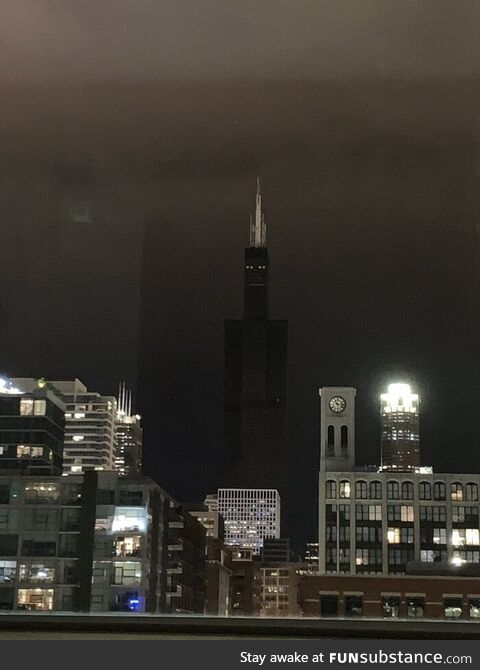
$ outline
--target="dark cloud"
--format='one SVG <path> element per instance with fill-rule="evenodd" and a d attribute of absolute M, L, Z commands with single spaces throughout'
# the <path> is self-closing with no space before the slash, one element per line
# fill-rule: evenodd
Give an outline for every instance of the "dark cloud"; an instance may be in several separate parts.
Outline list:
<path fill-rule="evenodd" d="M 155 78 L 313 78 L 373 74 L 413 76 L 435 75 L 446 76 L 479 74 L 480 48 L 477 37 L 480 20 L 480 7 L 475 0 L 412 0 L 408 2 L 388 0 L 201 0 L 85 0 L 78 2 L 59 0 L 19 0 L 15 2 L 3 2 L 0 11 L 0 42 L 2 46 L 2 78 L 12 81 L 22 79 L 79 78 L 88 80 L 102 78 L 150 79 Z"/>

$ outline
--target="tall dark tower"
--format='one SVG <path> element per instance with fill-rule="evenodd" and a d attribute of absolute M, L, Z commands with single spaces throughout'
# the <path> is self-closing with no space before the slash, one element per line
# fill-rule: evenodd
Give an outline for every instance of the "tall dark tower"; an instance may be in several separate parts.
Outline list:
<path fill-rule="evenodd" d="M 225 397 L 224 401 L 225 439 L 227 451 L 227 483 L 233 487 L 259 487 L 278 488 L 282 494 L 282 484 L 287 475 L 286 452 L 287 353 L 287 320 L 269 320 L 268 290 L 269 286 L 269 258 L 266 241 L 266 228 L 263 215 L 260 182 L 257 180 L 256 211 L 250 222 L 250 245 L 245 251 L 244 278 L 244 299 L 243 320 L 225 320 Z"/>

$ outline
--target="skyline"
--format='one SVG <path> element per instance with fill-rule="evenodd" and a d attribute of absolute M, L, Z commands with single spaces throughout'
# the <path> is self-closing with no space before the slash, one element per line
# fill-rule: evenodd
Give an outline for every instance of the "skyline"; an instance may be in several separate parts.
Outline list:
<path fill-rule="evenodd" d="M 375 462 L 379 452 L 378 390 L 392 377 L 415 383 L 423 399 L 421 428 L 424 459 L 443 471 L 480 469 L 477 417 L 470 411 L 478 392 L 476 365 L 478 344 L 473 250 L 476 211 L 476 92 L 467 81 L 424 82 L 360 81 L 348 83 L 269 85 L 259 83 L 162 86 L 137 89 L 136 110 L 127 119 L 118 113 L 131 90 L 127 85 L 86 89 L 60 102 L 36 96 L 40 127 L 45 127 L 47 111 L 56 117 L 55 143 L 37 157 L 34 170 L 6 184 L 3 199 L 7 235 L 0 251 L 4 276 L 0 299 L 2 310 L 1 348 L 13 374 L 62 378 L 82 377 L 88 387 L 115 394 L 119 376 L 135 386 L 141 291 L 149 306 L 141 337 L 149 343 L 156 373 L 149 392 L 160 407 L 158 439 L 146 446 L 146 466 L 178 499 L 199 498 L 214 486 L 216 461 L 221 445 L 223 391 L 223 319 L 241 314 L 242 252 L 248 240 L 248 220 L 257 173 L 263 177 L 272 263 L 272 315 L 290 320 L 289 412 L 292 460 L 305 506 L 314 498 L 318 454 L 318 386 L 351 385 L 358 389 L 357 449 L 362 462 Z M 70 218 L 71 203 L 91 199 L 89 223 Z M 196 132 L 189 134 L 185 108 L 196 107 Z M 17 89 L 7 101 L 19 119 L 22 97 Z M 25 141 L 29 120 L 15 131 L 19 147 Z M 302 99 L 302 116 L 296 116 L 291 96 Z M 142 228 L 146 266 L 141 288 Z M 184 463 L 183 478 L 178 472 L 177 462 Z M 79 132 L 70 133 L 72 117 Z M 68 151 L 58 160 L 61 145 Z M 105 124 L 106 109 L 113 115 Z M 126 166 L 122 153 L 132 158 Z"/>

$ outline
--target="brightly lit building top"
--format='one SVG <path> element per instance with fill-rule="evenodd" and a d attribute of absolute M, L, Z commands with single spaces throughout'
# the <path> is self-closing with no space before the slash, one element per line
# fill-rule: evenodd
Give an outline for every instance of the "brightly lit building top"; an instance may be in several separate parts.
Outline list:
<path fill-rule="evenodd" d="M 382 413 L 407 413 L 418 414 L 419 408 L 419 396 L 417 393 L 413 393 L 410 385 L 403 383 L 393 383 L 388 386 L 388 392 L 381 395 L 382 407 Z"/>
<path fill-rule="evenodd" d="M 419 395 L 413 391 L 410 385 L 405 383 L 393 383 L 388 386 L 387 393 L 381 394 L 381 421 L 382 425 L 381 442 L 382 460 L 381 469 L 392 471 L 406 471 L 415 472 L 420 466 L 419 404 L 420 405 Z"/>
<path fill-rule="evenodd" d="M 18 395 L 26 392 L 20 388 L 16 385 L 13 382 L 10 378 L 4 376 L 0 376 L 0 394 L 5 395 Z"/>

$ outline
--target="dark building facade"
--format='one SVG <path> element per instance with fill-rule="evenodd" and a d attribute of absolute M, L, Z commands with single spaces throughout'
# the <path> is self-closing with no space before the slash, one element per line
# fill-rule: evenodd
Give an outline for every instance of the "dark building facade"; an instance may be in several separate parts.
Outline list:
<path fill-rule="evenodd" d="M 205 563 L 206 531 L 203 525 L 195 518 L 181 505 L 172 502 L 168 525 L 168 545 L 169 559 L 167 573 L 167 612 L 172 613 L 195 613 L 200 614 L 204 613 L 206 580 Z"/>
<path fill-rule="evenodd" d="M 269 257 L 266 241 L 266 227 L 264 222 L 260 184 L 257 183 L 256 209 L 255 216 L 250 225 L 250 245 L 245 251 L 244 276 L 244 297 L 243 320 L 225 320 L 225 378 L 224 417 L 225 439 L 227 454 L 227 485 L 234 487 L 281 487 L 284 476 L 286 445 L 287 367 L 287 321 L 269 319 Z"/>
<path fill-rule="evenodd" d="M 203 613 L 205 582 L 205 532 L 202 526 L 179 506 L 163 489 L 149 478 L 129 476 L 123 477 L 115 472 L 87 472 L 82 475 L 40 477 L 0 471 L 0 610 L 70 611 L 93 612 L 178 612 Z"/>
<path fill-rule="evenodd" d="M 0 388 L 0 469 L 14 470 L 27 474 L 61 474 L 62 470 L 65 427 L 65 406 L 61 394 L 53 387 L 42 380 L 25 379 L 7 380 L 2 379 L 2 384 Z"/>

